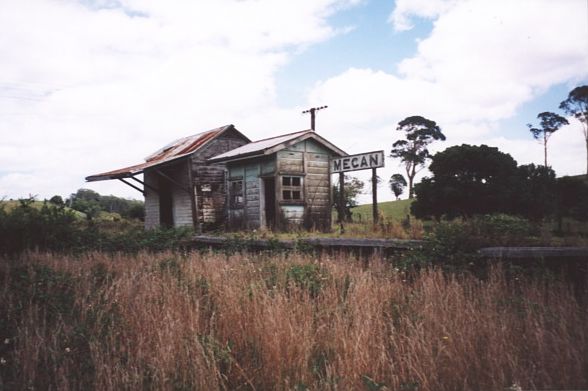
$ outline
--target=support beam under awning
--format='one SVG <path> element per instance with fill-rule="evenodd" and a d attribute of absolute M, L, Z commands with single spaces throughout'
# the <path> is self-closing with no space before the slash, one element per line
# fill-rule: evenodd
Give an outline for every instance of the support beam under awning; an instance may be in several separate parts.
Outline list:
<path fill-rule="evenodd" d="M 143 189 L 142 189 L 127 181 L 123 178 L 118 178 L 120 181 L 133 188 L 140 192 L 144 195 L 144 193 Z"/>
<path fill-rule="evenodd" d="M 140 180 L 133 176 L 130 178 L 139 183 L 145 187 L 149 188 L 149 189 L 158 194 L 159 194 L 159 190 L 154 187 Z"/>

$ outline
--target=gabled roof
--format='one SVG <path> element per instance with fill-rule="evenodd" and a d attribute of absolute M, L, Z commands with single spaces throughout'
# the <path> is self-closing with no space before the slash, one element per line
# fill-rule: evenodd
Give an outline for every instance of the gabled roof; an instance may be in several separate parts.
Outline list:
<path fill-rule="evenodd" d="M 255 141 L 232 150 L 226 152 L 208 159 L 209 162 L 225 162 L 251 158 L 262 156 L 269 155 L 302 141 L 309 139 L 315 140 L 339 156 L 345 156 L 348 154 L 340 149 L 312 130 L 305 130 Z"/>
<path fill-rule="evenodd" d="M 146 169 L 171 162 L 180 159 L 189 155 L 206 145 L 210 141 L 218 137 L 225 132 L 231 129 L 239 133 L 245 140 L 250 141 L 247 137 L 243 135 L 232 125 L 228 125 L 179 139 L 169 144 L 147 157 L 146 162 L 115 170 L 93 175 L 86 177 L 86 181 L 97 181 L 113 179 L 128 178 L 141 173 Z"/>

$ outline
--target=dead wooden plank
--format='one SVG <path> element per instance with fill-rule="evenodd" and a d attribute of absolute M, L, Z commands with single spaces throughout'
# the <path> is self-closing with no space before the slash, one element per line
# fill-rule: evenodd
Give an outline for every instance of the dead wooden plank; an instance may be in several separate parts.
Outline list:
<path fill-rule="evenodd" d="M 304 171 L 304 167 L 302 159 L 298 162 L 290 161 L 279 161 L 279 171 L 282 172 L 294 172 L 298 173 L 298 172 L 302 173 Z"/>
<path fill-rule="evenodd" d="M 279 151 L 277 155 L 278 159 L 289 158 L 298 158 L 302 159 L 303 153 L 302 151 L 288 150 L 281 150 L 283 151 Z M 294 149 L 298 148 L 295 146 L 292 146 L 290 148 L 294 147 L 293 150 Z"/>
<path fill-rule="evenodd" d="M 306 180 L 306 184 L 309 188 L 309 191 L 314 191 L 314 189 L 318 189 L 323 188 L 328 189 L 328 179 L 329 178 L 326 177 L 322 178 L 307 178 Z"/>
<path fill-rule="evenodd" d="M 326 168 L 328 171 L 329 163 L 328 161 L 321 161 L 309 160 L 307 161 L 308 167 L 319 168 Z"/>

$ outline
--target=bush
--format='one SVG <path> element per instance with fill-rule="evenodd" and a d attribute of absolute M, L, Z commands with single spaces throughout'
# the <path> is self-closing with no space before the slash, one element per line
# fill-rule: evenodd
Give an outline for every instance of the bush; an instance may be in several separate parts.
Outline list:
<path fill-rule="evenodd" d="M 585 199 L 588 199 L 588 181 L 585 176 L 581 177 L 562 177 L 557 180 L 557 198 L 558 216 L 561 222 L 561 217 L 570 217 L 580 221 L 588 221 L 588 204 Z"/>
<path fill-rule="evenodd" d="M 142 250 L 153 251 L 161 251 L 180 248 L 185 240 L 193 234 L 192 228 L 159 229 L 146 231 L 141 227 L 133 226 L 129 227 L 117 222 L 117 229 L 112 229 L 110 222 L 102 225 L 91 221 L 87 222 L 78 220 L 73 212 L 62 205 L 58 206 L 45 201 L 40 209 L 33 206 L 35 201 L 31 198 L 19 200 L 19 205 L 10 212 L 0 203 L 0 253 L 11 254 L 33 249 L 44 251 L 75 252 L 86 251 L 128 252 L 135 253 Z"/>
<path fill-rule="evenodd" d="M 518 245 L 527 244 L 531 241 L 531 237 L 537 234 L 536 229 L 528 220 L 514 216 L 502 214 L 479 216 L 465 220 L 444 221 L 437 224 L 432 232 L 428 237 L 422 250 L 418 250 L 417 258 L 428 263 L 436 263 L 450 267 L 462 267 L 466 269 L 474 262 L 479 259 L 477 252 L 481 247 Z"/>
<path fill-rule="evenodd" d="M 63 205 L 58 206 L 44 202 L 40 209 L 33 207 L 34 198 L 19 200 L 19 205 L 10 212 L 6 211 L 5 206 L 0 204 L 0 252 L 7 253 L 13 253 L 27 249 L 62 250 L 76 245 L 76 218 L 72 211 L 65 209 Z"/>
<path fill-rule="evenodd" d="M 416 200 L 411 207 L 412 213 L 419 218 L 454 218 L 496 213 L 516 214 L 535 220 L 540 220 L 547 216 L 552 216 L 555 209 L 556 200 L 555 193 L 556 184 L 555 173 L 551 168 L 530 164 L 517 167 L 516 161 L 509 155 L 487 145 L 475 146 L 465 145 L 455 146 L 434 155 L 430 167 L 433 177 L 425 178 L 415 186 Z"/>

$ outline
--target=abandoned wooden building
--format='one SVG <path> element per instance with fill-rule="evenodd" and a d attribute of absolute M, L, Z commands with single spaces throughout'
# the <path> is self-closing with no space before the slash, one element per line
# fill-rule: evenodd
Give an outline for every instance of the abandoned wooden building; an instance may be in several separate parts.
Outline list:
<path fill-rule="evenodd" d="M 306 130 L 252 142 L 212 158 L 208 162 L 226 163 L 228 172 L 228 223 L 231 228 L 273 228 L 304 224 L 306 228 L 329 229 L 331 224 L 331 176 L 329 170 L 329 158 L 347 155 L 338 148 L 312 130 Z"/>
<path fill-rule="evenodd" d="M 175 141 L 147 158 L 146 162 L 134 166 L 86 177 L 88 181 L 118 179 L 142 192 L 145 197 L 145 228 L 163 226 L 192 226 L 198 230 L 227 229 L 285 228 L 302 225 L 308 228 L 329 229 L 331 225 L 331 210 L 332 200 L 329 162 L 331 158 L 348 155 L 312 130 L 296 132 L 252 142 L 232 125 L 223 127 Z M 135 176 L 143 172 L 144 180 L 140 181 Z M 144 187 L 137 186 L 125 179 L 131 179 Z"/>
<path fill-rule="evenodd" d="M 87 182 L 117 179 L 142 192 L 145 198 L 145 228 L 191 226 L 199 230 L 222 228 L 225 220 L 225 168 L 223 164 L 209 164 L 207 159 L 250 142 L 248 138 L 241 133 L 232 125 L 222 127 L 174 141 L 146 158 L 144 163 L 86 177 Z M 143 173 L 143 182 L 135 177 Z M 128 180 L 138 183 L 141 188 Z"/>

